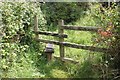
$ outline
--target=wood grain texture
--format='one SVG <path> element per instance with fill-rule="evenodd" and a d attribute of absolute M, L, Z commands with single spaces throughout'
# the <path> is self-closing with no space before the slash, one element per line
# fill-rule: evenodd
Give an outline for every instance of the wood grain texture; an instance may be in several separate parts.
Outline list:
<path fill-rule="evenodd" d="M 105 52 L 103 53 L 110 51 L 108 50 L 110 49 L 97 47 L 86 45 L 77 44 L 68 42 L 62 42 L 51 40 L 49 40 L 37 39 L 37 41 L 47 43 L 49 43 L 53 44 L 58 45 L 62 44 L 64 46 L 74 48 L 88 50 L 98 52 Z"/>
<path fill-rule="evenodd" d="M 64 25 L 64 21 L 62 20 L 61 20 L 58 22 L 59 26 L 58 33 L 61 35 L 63 35 L 64 31 L 64 29 L 62 25 Z M 64 58 L 65 51 L 64 46 L 63 44 L 59 44 L 60 57 L 61 59 Z M 64 38 L 59 38 L 59 42 L 61 43 L 64 42 Z"/>
<path fill-rule="evenodd" d="M 96 27 L 90 26 L 89 27 L 85 26 L 84 27 L 80 26 L 66 25 L 62 25 L 64 29 L 69 30 L 73 30 L 86 31 L 92 31 L 97 32 L 98 30 L 99 28 L 100 30 L 100 27 Z"/>

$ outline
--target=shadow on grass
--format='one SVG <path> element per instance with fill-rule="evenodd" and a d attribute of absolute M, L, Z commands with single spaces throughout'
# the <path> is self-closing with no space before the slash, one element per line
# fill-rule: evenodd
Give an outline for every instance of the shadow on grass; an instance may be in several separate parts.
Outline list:
<path fill-rule="evenodd" d="M 68 76 L 68 75 L 65 71 L 65 64 L 59 60 L 57 60 L 53 59 L 52 61 L 48 62 L 47 61 L 44 57 L 40 57 L 39 61 L 36 63 L 37 68 L 38 68 L 40 73 L 45 75 L 45 78 L 67 78 Z"/>
<path fill-rule="evenodd" d="M 87 60 L 80 64 L 75 64 L 62 62 L 59 60 L 54 60 L 56 59 L 51 60 L 53 61 L 47 62 L 45 58 L 41 57 L 37 63 L 36 65 L 39 70 L 40 73 L 46 76 L 43 77 L 46 78 L 93 78 L 95 74 L 94 73 L 92 69 L 92 63 L 88 60 Z"/>

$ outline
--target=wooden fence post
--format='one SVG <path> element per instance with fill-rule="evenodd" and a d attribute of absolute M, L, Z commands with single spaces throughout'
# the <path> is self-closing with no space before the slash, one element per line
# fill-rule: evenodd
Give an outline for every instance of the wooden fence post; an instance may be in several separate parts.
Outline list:
<path fill-rule="evenodd" d="M 64 28 L 61 26 L 64 25 L 64 21 L 62 20 L 61 20 L 58 22 L 59 26 L 58 32 L 61 36 L 64 32 Z M 59 45 L 60 54 L 60 58 L 63 59 L 64 58 L 64 54 L 65 50 L 64 49 L 64 45 L 62 44 Z M 64 42 L 64 38 L 63 37 L 59 37 L 59 41 L 60 43 Z"/>
<path fill-rule="evenodd" d="M 34 31 L 37 32 L 38 30 L 38 19 L 37 15 L 35 15 L 34 20 Z M 39 38 L 39 34 L 36 34 L 35 39 L 38 39 Z"/>

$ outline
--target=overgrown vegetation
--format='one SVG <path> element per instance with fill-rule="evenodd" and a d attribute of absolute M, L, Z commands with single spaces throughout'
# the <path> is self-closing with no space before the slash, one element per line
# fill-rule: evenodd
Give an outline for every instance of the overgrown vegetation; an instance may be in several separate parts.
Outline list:
<path fill-rule="evenodd" d="M 103 43 L 105 44 L 101 46 L 106 46 L 111 49 L 110 50 L 108 53 L 104 54 L 103 58 L 103 62 L 102 63 L 104 64 L 105 68 L 103 68 L 103 71 L 108 71 L 106 72 L 105 72 L 104 77 L 114 77 L 115 79 L 115 76 L 120 77 L 118 76 L 119 74 L 119 69 L 120 65 L 118 64 L 120 60 L 118 59 L 120 58 L 119 55 L 119 49 L 117 48 L 120 48 L 116 45 L 119 45 L 119 38 L 118 40 L 119 35 L 119 31 L 120 25 L 119 23 L 120 19 L 119 21 L 120 16 L 119 7 L 118 5 L 117 7 L 115 3 L 112 3 L 111 6 L 110 6 L 106 8 L 105 8 L 99 4 L 94 7 L 90 6 L 93 8 L 91 8 L 92 16 L 95 17 L 96 24 L 100 24 L 98 25 L 101 26 L 105 28 L 104 32 L 105 31 L 111 32 L 112 36 L 110 37 L 103 37 L 100 39 L 99 44 Z M 114 66 L 114 70 L 113 68 Z"/>
<path fill-rule="evenodd" d="M 33 56 L 34 55 L 28 52 L 31 52 L 33 49 L 35 54 L 35 51 L 37 51 L 36 53 L 37 55 L 39 51 L 40 53 L 40 49 L 41 45 L 36 43 L 33 38 L 33 35 L 32 30 L 33 32 L 34 15 L 38 15 L 39 17 L 39 25 L 40 29 L 44 30 L 45 29 L 44 24 L 45 26 L 46 21 L 43 17 L 43 15 L 40 9 L 39 4 L 40 3 L 26 3 L 8 2 L 4 2 L 3 4 L 2 2 L 0 6 L 2 22 L 3 25 L 1 33 L 2 37 L 2 40 L 0 44 L 2 46 L 0 46 L 1 64 L 1 69 L 3 73 L 2 77 L 8 77 L 6 76 L 13 77 L 25 77 L 34 76 L 33 74 L 37 75 L 33 72 L 35 72 L 35 70 L 32 66 L 32 63 L 30 62 L 34 61 L 29 59 L 27 61 L 26 57 L 29 57 L 29 55 Z M 23 74 L 24 70 L 25 69 L 26 69 L 25 74 Z M 32 70 L 33 73 L 29 74 Z M 11 73 L 15 73 L 15 74 L 11 74 Z M 17 72 L 18 75 L 16 75 Z M 24 69 L 19 69 L 22 68 Z M 21 72 L 18 71 L 20 70 Z M 31 66 L 31 70 L 30 68 Z M 28 68 L 30 69 L 27 69 Z"/>
<path fill-rule="evenodd" d="M 34 3 L 30 2 L 26 3 L 10 2 L 3 2 L 1 3 L 0 4 L 0 22 L 1 20 L 0 27 L 0 60 L 1 58 L 0 65 L 0 76 L 3 77 L 19 77 L 17 78 L 24 77 L 28 77 L 33 78 L 31 77 L 40 78 L 115 78 L 119 77 L 119 66 L 120 68 L 119 61 L 120 63 L 119 57 L 120 59 L 119 45 L 120 41 L 119 36 L 120 30 L 120 26 L 119 21 L 120 23 L 120 17 L 119 6 L 118 6 L 114 3 L 107 7 L 103 7 L 101 3 Z M 79 44 L 85 44 L 100 47 L 105 47 L 110 48 L 110 52 L 108 53 L 102 53 L 94 52 L 78 49 L 74 49 L 66 47 L 65 52 L 65 56 L 79 61 L 79 64 L 65 63 L 55 59 L 48 63 L 45 58 L 40 54 L 43 53 L 44 45 L 44 44 L 39 43 L 34 40 L 33 28 L 34 24 L 34 16 L 38 14 L 39 22 L 39 30 L 48 30 L 56 32 L 57 30 L 58 19 L 63 19 L 65 20 L 65 24 L 70 24 L 84 26 L 92 26 L 101 27 L 105 29 L 102 31 L 110 31 L 112 35 L 112 36 L 108 37 L 102 36 L 101 33 L 86 32 L 80 31 L 69 31 L 65 30 L 65 33 L 69 36 L 65 41 L 78 43 Z M 55 55 L 59 55 L 59 51 L 58 46 L 55 46 Z M 42 36 L 42 38 L 50 39 L 54 39 L 57 40 L 57 38 Z"/>
<path fill-rule="evenodd" d="M 41 9 L 42 11 L 45 15 L 45 19 L 47 20 L 48 30 L 53 30 L 57 28 L 55 26 L 59 25 L 58 24 L 58 20 L 62 19 L 65 20 L 65 23 L 68 23 L 76 21 L 78 18 L 84 15 L 86 10 L 89 8 L 88 3 L 75 3 L 67 2 L 69 3 L 60 2 L 62 3 L 57 2 L 55 3 L 53 2 L 49 3 L 50 2 L 41 4 Z"/>

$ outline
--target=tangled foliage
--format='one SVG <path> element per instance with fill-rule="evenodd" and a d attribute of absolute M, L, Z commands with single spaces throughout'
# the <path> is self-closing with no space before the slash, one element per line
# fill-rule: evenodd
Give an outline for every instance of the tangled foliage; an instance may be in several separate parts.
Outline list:
<path fill-rule="evenodd" d="M 7 70 L 17 62 L 18 62 L 22 61 L 22 57 L 24 57 L 25 51 L 28 47 L 27 45 L 22 46 L 14 43 L 10 44 L 12 43 L 2 43 L 1 45 L 1 49 L 2 48 L 0 52 L 1 54 L 1 59 L 2 57 L 1 62 L 1 66 L 3 70 Z"/>
<path fill-rule="evenodd" d="M 100 36 L 101 39 L 99 39 L 101 40 L 96 43 L 101 44 L 101 42 L 105 44 L 104 47 L 106 44 L 107 48 L 108 48 L 111 50 L 106 53 L 105 54 L 103 57 L 104 61 L 103 64 L 104 66 L 103 71 L 107 71 L 102 75 L 105 77 L 109 77 L 113 76 L 114 77 L 118 76 L 120 68 L 119 61 L 120 63 L 120 49 L 119 51 L 120 46 L 119 48 L 120 42 L 120 35 L 119 37 L 120 33 L 119 35 L 120 31 L 120 18 L 119 20 L 120 16 L 120 11 L 119 6 L 118 6 L 114 3 L 112 3 L 110 7 L 107 8 L 102 6 L 101 4 L 97 4 L 97 5 L 93 7 L 94 6 L 90 6 L 92 7 L 90 11 L 90 13 L 93 13 L 89 15 L 93 16 L 91 17 L 96 17 L 94 18 L 96 22 L 99 26 L 100 27 L 104 28 L 104 33 L 109 31 L 110 33 L 111 31 L 111 37 Z M 116 72 L 112 72 L 114 71 L 116 70 Z M 110 70 L 105 70 L 108 69 Z M 112 71 L 111 69 L 112 67 Z"/>
<path fill-rule="evenodd" d="M 0 27 L 1 30 L 0 35 L 1 39 L 0 48 L 0 55 L 1 59 L 0 64 L 1 68 L 6 71 L 7 70 L 13 65 L 18 62 L 21 62 L 22 57 L 20 56 L 24 56 L 26 50 L 29 48 L 37 46 L 39 47 L 41 45 L 36 45 L 34 40 L 33 42 L 33 34 L 32 34 L 34 23 L 34 16 L 37 15 L 38 15 L 39 23 L 39 29 L 45 29 L 44 25 L 45 25 L 46 22 L 44 18 L 43 19 L 43 15 L 39 6 L 39 3 L 33 3 L 29 2 L 25 3 L 13 2 L 4 2 L 0 3 L 0 16 L 2 23 L 2 27 Z"/>
<path fill-rule="evenodd" d="M 38 4 L 32 3 L 13 3 L 15 2 L 9 3 L 6 2 L 2 4 L 4 6 L 1 6 L 1 8 L 2 20 L 5 25 L 4 27 L 4 31 L 6 35 L 6 37 L 11 37 L 19 32 L 20 33 L 24 33 L 31 30 L 28 29 L 33 28 L 33 25 L 34 15 L 38 15 L 40 23 L 39 22 L 39 27 L 43 27 L 46 21 L 44 19 L 41 11 Z"/>
<path fill-rule="evenodd" d="M 45 29 L 45 27 L 44 26 L 46 22 L 44 18 L 43 19 L 43 15 L 39 6 L 39 3 L 25 3 L 9 2 L 6 2 L 2 3 L 0 10 L 1 8 L 1 12 L 0 12 L 2 16 L 2 21 L 4 25 L 3 30 L 4 35 L 5 33 L 4 40 L 4 41 L 9 42 L 19 42 L 23 43 L 32 44 L 27 42 L 31 41 L 33 41 L 29 39 L 32 39 L 32 33 L 34 25 L 34 16 L 37 15 L 38 15 L 39 23 L 39 28 L 41 29 Z M 28 40 L 30 41 L 27 41 Z"/>

